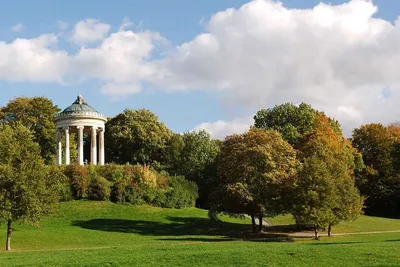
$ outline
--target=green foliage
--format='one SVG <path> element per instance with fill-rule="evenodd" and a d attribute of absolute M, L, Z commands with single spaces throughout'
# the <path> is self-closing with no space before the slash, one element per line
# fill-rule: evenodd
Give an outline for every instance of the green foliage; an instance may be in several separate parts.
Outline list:
<path fill-rule="evenodd" d="M 317 121 L 316 122 L 318 116 L 325 116 L 324 113 L 313 109 L 310 105 L 303 103 L 297 106 L 291 103 L 285 103 L 287 104 L 277 105 L 273 108 L 259 110 L 254 117 L 254 128 L 273 129 L 281 133 L 284 139 L 289 142 L 292 146 L 296 147 L 298 143 L 302 141 L 304 137 L 314 131 Z M 334 129 L 337 133 L 341 133 L 340 125 L 338 121 L 331 118 L 327 118 L 332 129 Z"/>
<path fill-rule="evenodd" d="M 187 179 L 196 182 L 199 188 L 199 195 L 198 206 L 204 207 L 208 207 L 207 202 L 210 190 L 215 185 L 217 177 L 216 162 L 216 158 L 220 150 L 220 146 L 218 140 L 212 140 L 210 134 L 203 130 L 196 132 L 187 132 L 180 136 L 176 136 L 167 151 L 169 151 L 168 156 L 165 161 L 169 163 L 168 172 L 173 175 L 183 176 Z"/>
<path fill-rule="evenodd" d="M 71 190 L 72 197 L 75 199 L 79 199 L 87 197 L 87 192 L 90 181 L 90 177 L 88 173 L 87 167 L 78 165 L 76 164 L 72 164 L 65 167 L 65 175 L 69 178 L 69 182 Z"/>
<path fill-rule="evenodd" d="M 168 183 L 169 181 L 169 189 L 165 193 L 165 200 L 164 204 L 160 205 L 161 207 L 172 208 L 178 208 L 193 207 L 198 196 L 198 191 L 197 193 L 198 188 L 196 183 L 187 180 L 181 176 L 177 176 L 173 177 L 170 177 Z"/>
<path fill-rule="evenodd" d="M 109 199 L 111 191 L 110 186 L 111 185 L 109 181 L 103 177 L 96 173 L 92 175 L 90 183 L 88 189 L 88 199 L 93 200 L 101 201 Z"/>
<path fill-rule="evenodd" d="M 374 123 L 361 126 L 353 131 L 352 142 L 353 146 L 361 152 L 363 160 L 366 166 L 364 170 L 357 172 L 357 185 L 360 189 L 361 193 L 367 196 L 366 203 L 367 208 L 366 211 L 368 215 L 391 216 L 397 217 L 400 213 L 400 177 L 399 173 L 400 151 L 400 126 L 390 126 L 386 127 L 381 124 Z"/>
<path fill-rule="evenodd" d="M 56 183 L 57 189 L 53 192 L 58 195 L 58 199 L 61 201 L 69 201 L 73 199 L 72 196 L 70 182 L 69 178 L 65 175 L 65 167 L 63 166 L 49 165 L 47 167 L 49 174 L 52 178 L 53 180 L 58 181 L 58 183 Z"/>
<path fill-rule="evenodd" d="M 282 105 L 278 105 L 273 108 L 259 110 L 254 117 L 254 127 L 259 128 L 276 130 L 282 134 L 282 137 L 292 145 L 295 145 L 302 140 L 302 138 L 313 130 L 316 118 L 316 112 L 309 104 L 302 103 L 298 106 L 291 103 L 287 103 Z"/>
<path fill-rule="evenodd" d="M 158 121 L 158 117 L 148 110 L 143 109 L 137 110 L 125 109 L 124 112 L 109 120 L 106 125 L 105 139 L 106 157 L 109 161 L 121 164 L 126 164 L 126 163 L 147 165 L 156 162 L 160 162 L 163 153 L 169 140 L 171 139 L 172 133 L 164 124 Z"/>
<path fill-rule="evenodd" d="M 52 175 L 46 167 L 40 155 L 40 150 L 38 144 L 33 141 L 32 133 L 24 126 L 20 123 L 16 123 L 11 125 L 0 126 L 0 222 L 7 222 L 8 226 L 8 241 L 10 240 L 13 222 L 19 222 L 37 224 L 42 217 L 51 213 L 53 205 L 57 200 L 58 195 L 53 193 L 57 191 L 58 185 L 57 177 Z M 7 250 L 10 250 L 9 242 L 7 242 Z"/>
<path fill-rule="evenodd" d="M 55 139 L 56 137 L 55 124 L 53 120 L 56 113 L 60 111 L 58 107 L 54 105 L 52 101 L 44 97 L 19 97 L 12 100 L 5 106 L 0 108 L 0 123 L 11 124 L 20 123 L 32 131 L 33 135 L 33 140 L 39 144 L 40 153 L 47 164 L 52 163 L 55 158 L 56 144 Z"/>
<path fill-rule="evenodd" d="M 109 164 L 102 166 L 88 166 L 70 165 L 65 168 L 64 172 L 70 186 L 70 193 L 74 199 L 86 198 L 93 200 L 110 200 L 115 203 L 139 205 L 144 204 L 149 204 L 155 206 L 173 208 L 193 207 L 198 195 L 198 188 L 195 183 L 187 180 L 183 177 L 171 177 L 167 173 L 157 172 L 147 166 L 135 165 L 121 165 Z"/>
<path fill-rule="evenodd" d="M 227 137 L 222 147 L 218 162 L 218 170 L 219 176 L 218 185 L 211 195 L 212 210 L 222 211 L 235 213 L 256 214 L 263 216 L 280 214 L 284 209 L 285 205 L 283 193 L 293 183 L 297 168 L 299 164 L 296 158 L 296 152 L 281 136 L 277 131 L 258 129 L 255 128 L 244 134 L 240 135 L 234 135 Z"/>
<path fill-rule="evenodd" d="M 309 223 L 321 227 L 333 226 L 344 220 L 351 220 L 356 218 L 362 214 L 363 200 L 355 186 L 355 182 L 353 174 L 355 166 L 354 161 L 354 152 L 348 141 L 331 126 L 327 117 L 318 114 L 316 127 L 314 132 L 306 137 L 299 146 L 300 153 L 303 164 L 298 176 L 297 182 L 294 189 L 293 208 L 292 212 L 297 220 L 305 223 Z"/>

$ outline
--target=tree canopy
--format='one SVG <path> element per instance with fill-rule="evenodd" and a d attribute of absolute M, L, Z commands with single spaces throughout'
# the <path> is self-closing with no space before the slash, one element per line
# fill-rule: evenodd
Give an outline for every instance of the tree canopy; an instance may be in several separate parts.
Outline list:
<path fill-rule="evenodd" d="M 254 127 L 259 128 L 276 130 L 282 134 L 283 138 L 293 146 L 295 146 L 302 141 L 304 137 L 314 131 L 317 121 L 316 122 L 318 115 L 324 115 L 323 113 L 314 109 L 309 104 L 303 103 L 297 105 L 290 103 L 284 103 L 286 104 L 278 105 L 272 108 L 259 110 L 254 117 Z M 339 122 L 333 119 L 329 118 L 329 123 L 336 131 L 341 132 Z"/>
<path fill-rule="evenodd" d="M 374 123 L 361 126 L 353 131 L 352 144 L 361 152 L 364 163 L 365 162 L 366 168 L 361 172 L 357 172 L 357 184 L 363 194 L 367 195 L 366 204 L 367 208 L 366 213 L 371 215 L 398 216 L 400 213 L 400 177 L 399 173 L 400 151 L 400 126 L 384 126 L 381 124 Z"/>
<path fill-rule="evenodd" d="M 162 161 L 162 156 L 168 142 L 172 137 L 172 133 L 163 123 L 159 121 L 157 116 L 149 110 L 141 109 L 137 110 L 125 109 L 124 112 L 119 114 L 115 117 L 110 119 L 106 124 L 105 140 L 106 156 L 109 162 L 113 162 L 121 164 L 131 163 L 132 164 L 150 164 Z"/>
<path fill-rule="evenodd" d="M 56 136 L 55 124 L 53 120 L 56 113 L 60 111 L 58 107 L 54 105 L 50 99 L 43 97 L 19 97 L 12 100 L 5 106 L 0 108 L 0 123 L 7 124 L 14 124 L 18 122 L 25 126 L 33 132 L 34 141 L 38 143 L 40 148 L 40 154 L 48 164 L 54 161 L 56 148 L 55 136 Z"/>
<path fill-rule="evenodd" d="M 296 152 L 281 136 L 278 132 L 273 130 L 252 129 L 248 132 L 240 135 L 234 135 L 227 137 L 221 148 L 221 152 L 218 158 L 218 185 L 211 195 L 212 210 L 219 211 L 248 214 L 253 217 L 258 216 L 261 222 L 263 216 L 272 216 L 281 213 L 284 204 L 283 193 L 289 184 L 292 184 L 299 163 L 296 157 Z"/>

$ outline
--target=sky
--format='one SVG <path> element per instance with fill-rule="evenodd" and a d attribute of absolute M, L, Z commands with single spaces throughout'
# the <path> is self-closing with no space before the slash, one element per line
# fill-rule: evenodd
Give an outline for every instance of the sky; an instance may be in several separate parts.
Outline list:
<path fill-rule="evenodd" d="M 288 0 L 284 1 L 260 0 L 205 0 L 199 1 L 171 0 L 67 1 L 40 0 L 34 1 L 2 1 L 0 12 L 0 107 L 17 96 L 46 96 L 62 109 L 71 104 L 80 93 L 88 103 L 107 116 L 114 116 L 127 108 L 135 109 L 144 108 L 151 110 L 173 131 L 178 132 L 205 129 L 215 138 L 223 139 L 228 134 L 245 132 L 253 122 L 252 118 L 257 110 L 289 102 L 296 103 L 305 102 L 339 120 L 346 136 L 350 136 L 353 129 L 367 123 L 376 122 L 387 124 L 400 121 L 400 74 L 397 70 L 400 64 L 400 0 L 362 0 L 340 1 Z"/>

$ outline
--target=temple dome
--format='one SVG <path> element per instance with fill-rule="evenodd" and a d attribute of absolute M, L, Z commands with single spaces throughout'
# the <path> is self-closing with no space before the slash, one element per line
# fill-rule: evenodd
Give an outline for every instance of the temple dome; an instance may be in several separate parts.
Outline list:
<path fill-rule="evenodd" d="M 58 113 L 56 117 L 74 116 L 85 115 L 100 117 L 104 117 L 104 115 L 100 113 L 95 109 L 84 101 L 82 95 L 79 95 L 75 101 L 69 106 L 62 111 L 62 112 Z"/>

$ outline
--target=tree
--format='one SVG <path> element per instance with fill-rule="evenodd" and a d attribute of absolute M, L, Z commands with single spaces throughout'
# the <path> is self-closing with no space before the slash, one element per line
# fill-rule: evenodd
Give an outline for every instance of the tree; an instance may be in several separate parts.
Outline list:
<path fill-rule="evenodd" d="M 19 97 L 12 100 L 4 107 L 0 107 L 0 123 L 10 124 L 14 124 L 18 122 L 22 123 L 22 124 L 33 132 L 34 141 L 39 143 L 41 155 L 48 164 L 54 161 L 56 148 L 56 141 L 55 143 L 56 133 L 55 124 L 53 120 L 56 113 L 60 111 L 60 109 L 52 103 L 52 101 L 44 97 Z"/>
<path fill-rule="evenodd" d="M 105 139 L 106 155 L 109 161 L 121 164 L 131 163 L 132 164 L 152 164 L 161 161 L 165 149 L 168 142 L 172 137 L 172 133 L 163 123 L 158 121 L 158 117 L 148 110 L 143 109 L 137 110 L 125 109 L 124 112 L 109 120 L 106 125 Z"/>
<path fill-rule="evenodd" d="M 14 124 L 0 127 L 0 221 L 7 222 L 7 235 L 6 250 L 11 250 L 11 242 L 12 224 L 15 222 L 24 222 L 37 224 L 41 217 L 50 213 L 53 205 L 58 197 L 56 193 L 58 186 L 58 181 L 51 176 L 40 155 L 39 145 L 33 141 L 33 136 L 31 132 L 19 122 Z"/>
<path fill-rule="evenodd" d="M 328 117 L 319 114 L 314 132 L 306 136 L 299 146 L 299 151 L 303 165 L 301 170 L 298 174 L 296 186 L 294 190 L 293 214 L 296 219 L 303 223 L 309 223 L 314 224 L 315 236 L 318 240 L 318 227 L 328 227 L 328 235 L 331 235 L 331 227 L 344 220 L 351 220 L 356 218 L 362 213 L 363 201 L 356 186 L 353 174 L 356 166 L 354 155 L 356 153 L 348 141 L 331 126 Z"/>
<path fill-rule="evenodd" d="M 306 135 L 311 133 L 314 131 L 316 124 L 318 115 L 324 115 L 322 112 L 315 110 L 309 105 L 305 103 L 301 103 L 300 105 L 295 105 L 291 103 L 285 103 L 287 104 L 278 105 L 273 108 L 259 110 L 254 117 L 254 128 L 273 129 L 281 133 L 284 139 L 289 142 L 292 146 L 296 147 L 297 144 L 301 142 Z M 339 122 L 333 119 L 329 118 L 329 122 L 332 128 L 334 128 L 337 132 L 341 132 Z"/>
<path fill-rule="evenodd" d="M 249 214 L 253 219 L 253 230 L 255 230 L 254 217 L 257 216 L 260 222 L 259 229 L 261 231 L 262 216 L 273 216 L 278 214 L 285 210 L 285 201 L 282 197 L 286 188 L 291 187 L 294 181 L 296 170 L 299 164 L 296 158 L 296 152 L 281 136 L 278 132 L 272 130 L 252 129 L 248 132 L 240 135 L 234 135 L 227 137 L 222 146 L 220 154 L 218 158 L 218 184 L 216 188 L 210 196 L 212 206 L 211 209 L 217 212 L 225 212 Z"/>
<path fill-rule="evenodd" d="M 217 140 L 212 140 L 210 134 L 203 130 L 196 132 L 186 132 L 179 139 L 172 143 L 168 148 L 170 156 L 176 155 L 168 161 L 171 162 L 169 172 L 173 175 L 178 175 L 185 176 L 186 179 L 196 182 L 199 188 L 199 198 L 196 205 L 203 207 L 207 207 L 207 202 L 210 191 L 215 182 L 217 174 L 216 173 L 216 158 L 220 149 L 219 144 Z M 179 152 L 176 151 L 179 147 Z"/>
<path fill-rule="evenodd" d="M 353 131 L 352 142 L 353 146 L 361 152 L 366 168 L 361 172 L 357 172 L 357 184 L 363 194 L 367 196 L 366 203 L 367 208 L 366 213 L 370 215 L 388 216 L 395 217 L 400 214 L 399 203 L 400 205 L 400 177 L 399 173 L 400 167 L 400 127 L 393 125 L 386 127 L 381 124 L 373 123 L 361 126 Z"/>

